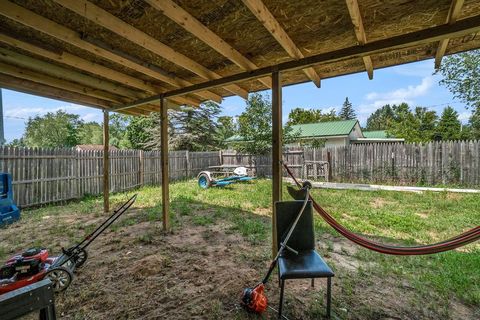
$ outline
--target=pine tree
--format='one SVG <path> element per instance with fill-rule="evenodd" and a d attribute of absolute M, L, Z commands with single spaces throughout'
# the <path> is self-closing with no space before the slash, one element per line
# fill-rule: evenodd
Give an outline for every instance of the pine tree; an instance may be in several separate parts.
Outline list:
<path fill-rule="evenodd" d="M 461 135 L 461 123 L 458 118 L 458 114 L 451 106 L 447 106 L 442 113 L 442 114 L 438 123 L 437 130 L 437 136 L 444 140 L 456 140 L 460 139 Z"/>
<path fill-rule="evenodd" d="M 339 114 L 339 117 L 343 120 L 352 120 L 356 119 L 356 114 L 354 110 L 353 109 L 352 104 L 348 99 L 348 97 L 346 97 L 341 110 Z"/>
<path fill-rule="evenodd" d="M 369 130 L 387 130 L 389 127 L 392 121 L 394 116 L 393 111 L 390 105 L 388 104 L 378 109 L 368 117 L 366 125 L 366 129 Z"/>
<path fill-rule="evenodd" d="M 469 123 L 471 131 L 471 138 L 474 139 L 480 139 L 480 104 L 473 112 L 469 120 Z"/>

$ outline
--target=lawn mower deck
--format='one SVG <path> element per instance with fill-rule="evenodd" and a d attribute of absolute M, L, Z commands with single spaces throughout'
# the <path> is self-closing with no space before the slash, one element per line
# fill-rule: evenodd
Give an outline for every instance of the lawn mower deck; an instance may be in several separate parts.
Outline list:
<path fill-rule="evenodd" d="M 0 267 L 0 295 L 34 283 L 46 278 L 51 280 L 55 292 L 61 292 L 68 288 L 73 279 L 74 271 L 79 268 L 86 262 L 88 255 L 86 248 L 117 219 L 132 206 L 136 199 L 136 194 L 124 203 L 109 217 L 79 243 L 67 249 L 62 248 L 62 253 L 58 256 L 49 256 L 48 250 L 43 248 L 32 248 L 17 254 L 8 259 L 4 265 Z"/>

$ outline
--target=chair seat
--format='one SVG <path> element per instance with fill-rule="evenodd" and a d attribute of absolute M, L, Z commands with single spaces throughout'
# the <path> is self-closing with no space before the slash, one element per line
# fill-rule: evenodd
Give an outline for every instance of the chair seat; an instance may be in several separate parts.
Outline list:
<path fill-rule="evenodd" d="M 300 252 L 298 255 L 288 253 L 280 257 L 278 261 L 279 273 L 280 279 L 316 278 L 327 277 L 333 277 L 334 273 L 330 268 L 315 250 L 308 250 Z"/>

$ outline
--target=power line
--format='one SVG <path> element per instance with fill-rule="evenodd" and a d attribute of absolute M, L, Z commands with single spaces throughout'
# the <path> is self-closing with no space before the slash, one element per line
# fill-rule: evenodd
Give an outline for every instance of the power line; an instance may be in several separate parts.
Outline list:
<path fill-rule="evenodd" d="M 20 117 L 12 116 L 5 116 L 4 114 L 3 118 L 19 119 L 22 120 L 28 120 L 28 119 Z"/>

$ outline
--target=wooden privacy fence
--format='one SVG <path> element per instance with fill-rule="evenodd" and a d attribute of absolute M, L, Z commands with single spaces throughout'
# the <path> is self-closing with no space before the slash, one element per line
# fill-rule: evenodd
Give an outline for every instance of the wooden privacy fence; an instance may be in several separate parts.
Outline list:
<path fill-rule="evenodd" d="M 424 144 L 360 144 L 343 147 L 314 149 L 308 148 L 286 149 L 283 157 L 297 176 L 302 177 L 304 161 L 328 161 L 330 181 L 347 182 L 411 184 L 454 184 L 474 187 L 480 185 L 480 141 L 458 141 L 454 142 L 435 142 Z M 74 149 L 48 149 L 0 147 L 0 171 L 13 174 L 14 196 L 17 204 L 23 207 L 81 198 L 88 194 L 101 194 L 103 189 L 103 151 L 78 151 Z M 173 151 L 169 153 L 170 180 L 193 178 L 201 171 L 211 166 L 226 165 L 242 165 L 250 168 L 259 176 L 271 176 L 271 155 L 246 155 L 227 150 L 223 151 L 201 152 Z M 122 191 L 145 185 L 159 185 L 161 181 L 160 151 L 116 150 L 110 152 L 110 191 L 115 192 Z"/>
<path fill-rule="evenodd" d="M 283 157 L 299 178 L 303 175 L 302 168 L 305 161 L 328 161 L 330 181 L 344 182 L 387 183 L 415 185 L 420 184 L 434 185 L 439 184 L 454 184 L 468 186 L 478 186 L 480 182 L 480 141 L 447 141 L 421 144 L 415 144 L 393 143 L 353 144 L 349 146 L 330 148 L 306 148 L 298 150 L 286 150 Z M 251 165 L 258 175 L 271 175 L 271 156 L 256 156 L 236 154 L 232 151 L 224 151 L 222 155 L 224 163 L 232 164 Z"/>
<path fill-rule="evenodd" d="M 0 171 L 11 173 L 13 178 L 14 199 L 20 207 L 25 207 L 81 198 L 89 194 L 94 195 L 101 194 L 103 190 L 103 151 L 78 151 L 74 149 L 52 149 L 0 147 Z M 143 185 L 159 185 L 161 181 L 160 151 L 118 150 L 110 151 L 110 191 L 115 192 L 127 190 Z M 201 152 L 171 151 L 169 157 L 170 180 L 175 180 L 195 177 L 200 170 L 212 165 L 220 165 L 219 152 Z"/>

